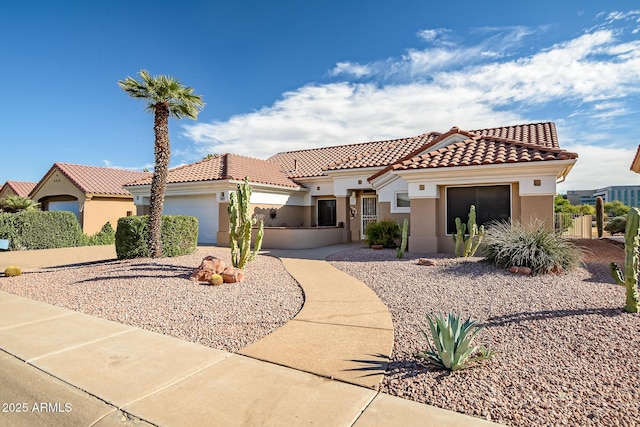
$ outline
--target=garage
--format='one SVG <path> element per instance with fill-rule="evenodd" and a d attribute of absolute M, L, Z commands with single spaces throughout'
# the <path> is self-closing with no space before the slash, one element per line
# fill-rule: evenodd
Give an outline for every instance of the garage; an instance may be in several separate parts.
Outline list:
<path fill-rule="evenodd" d="M 79 221 L 79 204 L 77 200 L 72 200 L 70 201 L 49 201 L 47 204 L 47 211 L 69 211 L 75 214 Z"/>
<path fill-rule="evenodd" d="M 218 222 L 218 206 L 215 193 L 210 195 L 194 196 L 166 196 L 164 203 L 163 214 L 168 215 L 179 215 L 194 216 L 198 218 L 199 229 L 198 232 L 198 244 L 214 244 L 217 242 Z"/>

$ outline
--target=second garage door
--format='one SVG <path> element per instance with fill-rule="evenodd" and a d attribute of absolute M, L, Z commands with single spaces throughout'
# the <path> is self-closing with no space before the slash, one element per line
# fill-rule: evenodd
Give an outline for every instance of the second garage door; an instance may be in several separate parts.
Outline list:
<path fill-rule="evenodd" d="M 214 244 L 217 242 L 218 222 L 218 205 L 215 194 L 203 196 L 171 196 L 165 197 L 163 214 L 170 215 L 183 215 L 194 216 L 198 218 L 199 227 L 198 238 L 198 243 L 205 244 Z"/>

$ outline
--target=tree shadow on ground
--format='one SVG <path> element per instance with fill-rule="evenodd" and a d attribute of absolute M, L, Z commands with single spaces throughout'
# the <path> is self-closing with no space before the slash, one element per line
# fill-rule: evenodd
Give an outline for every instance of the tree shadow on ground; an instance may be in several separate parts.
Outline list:
<path fill-rule="evenodd" d="M 117 272 L 117 268 L 110 270 L 108 275 L 97 275 L 93 277 L 77 281 L 74 283 L 81 283 L 105 281 L 121 279 L 155 278 L 160 279 L 182 278 L 188 280 L 193 272 L 194 268 L 186 266 L 172 265 L 168 264 L 146 263 L 138 263 L 140 264 L 128 265 L 122 268 L 122 274 L 112 274 Z M 125 274 L 129 272 L 139 272 L 139 274 Z M 157 272 L 167 272 L 167 274 L 160 274 Z"/>
<path fill-rule="evenodd" d="M 493 327 L 502 326 L 520 323 L 526 321 L 542 321 L 550 319 L 566 317 L 585 316 L 597 315 L 605 317 L 616 317 L 625 314 L 624 308 L 594 308 L 592 309 L 586 308 L 584 309 L 562 310 L 549 310 L 530 312 L 522 312 L 499 316 L 490 317 L 482 325 L 486 327 Z"/>

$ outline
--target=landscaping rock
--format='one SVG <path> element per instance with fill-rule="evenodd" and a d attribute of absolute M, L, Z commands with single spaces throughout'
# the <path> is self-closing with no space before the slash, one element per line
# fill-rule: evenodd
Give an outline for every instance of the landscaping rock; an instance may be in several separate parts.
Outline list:
<path fill-rule="evenodd" d="M 199 267 L 195 269 L 190 278 L 190 280 L 200 282 L 208 282 L 213 274 L 222 274 L 227 267 L 225 261 L 215 257 L 211 256 L 207 256 L 203 258 L 203 259 Z"/>
<path fill-rule="evenodd" d="M 513 266 L 508 270 L 512 273 L 524 275 L 531 275 L 532 271 L 531 268 L 527 267 L 523 267 Z"/>
<path fill-rule="evenodd" d="M 427 266 L 435 266 L 437 265 L 437 261 L 432 259 L 424 258 L 420 258 L 417 262 L 418 265 Z"/>
<path fill-rule="evenodd" d="M 244 273 L 240 270 L 233 267 L 228 267 L 221 273 L 224 283 L 231 283 L 242 282 L 244 278 Z"/>

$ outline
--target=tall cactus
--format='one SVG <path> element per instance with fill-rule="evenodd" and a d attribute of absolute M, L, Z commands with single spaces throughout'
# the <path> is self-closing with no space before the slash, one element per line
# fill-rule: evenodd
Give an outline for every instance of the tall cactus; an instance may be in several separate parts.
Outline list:
<path fill-rule="evenodd" d="M 595 203 L 596 217 L 596 222 L 598 238 L 601 239 L 603 238 L 604 216 L 604 202 L 602 197 L 598 196 Z"/>
<path fill-rule="evenodd" d="M 640 209 L 636 208 L 631 208 L 627 214 L 625 234 L 625 257 L 624 274 L 620 269 L 613 261 L 610 265 L 611 273 L 614 279 L 618 284 L 626 286 L 626 300 L 625 311 L 632 313 L 636 313 L 640 312 L 639 305 L 638 278 L 640 235 L 639 229 L 640 221 Z"/>
<path fill-rule="evenodd" d="M 407 246 L 408 230 L 409 224 L 409 220 L 405 217 L 403 221 L 401 246 L 398 248 L 396 248 L 396 254 L 397 258 L 404 258 L 404 256 Z"/>
<path fill-rule="evenodd" d="M 251 240 L 252 226 L 256 223 L 256 219 L 251 217 L 250 208 L 251 188 L 248 182 L 248 177 L 245 177 L 244 183 L 237 185 L 237 193 L 231 193 L 229 201 L 228 211 L 230 220 L 229 241 L 231 249 L 232 263 L 234 267 L 242 269 L 249 261 L 253 261 L 261 247 L 264 233 L 264 225 L 262 220 L 260 221 L 254 249 L 255 250 L 251 251 Z"/>
<path fill-rule="evenodd" d="M 455 243 L 455 252 L 456 256 L 470 257 L 474 255 L 486 233 L 484 226 L 478 227 L 476 223 L 476 215 L 475 206 L 471 204 L 468 216 L 468 223 L 464 224 L 459 217 L 455 217 L 456 233 L 452 236 Z"/>

